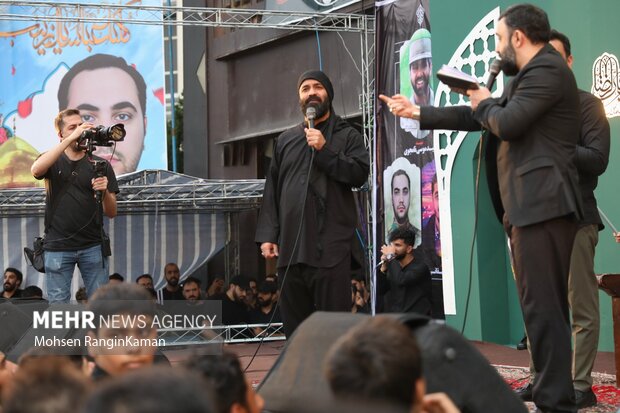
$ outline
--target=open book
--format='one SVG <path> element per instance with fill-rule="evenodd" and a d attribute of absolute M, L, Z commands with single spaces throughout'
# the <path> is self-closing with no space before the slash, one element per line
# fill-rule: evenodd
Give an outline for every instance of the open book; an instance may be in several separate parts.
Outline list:
<path fill-rule="evenodd" d="M 464 94 L 466 90 L 475 89 L 479 88 L 478 80 L 474 77 L 459 70 L 446 65 L 443 65 L 437 73 L 437 78 L 452 89 Z"/>

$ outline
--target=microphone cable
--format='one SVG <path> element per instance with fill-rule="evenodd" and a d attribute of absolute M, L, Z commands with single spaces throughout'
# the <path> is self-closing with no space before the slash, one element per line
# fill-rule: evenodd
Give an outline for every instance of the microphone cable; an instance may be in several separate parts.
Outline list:
<path fill-rule="evenodd" d="M 311 147 L 311 154 L 302 204 L 301 214 L 301 218 L 290 257 L 280 284 L 282 286 L 279 291 L 283 292 L 287 275 L 296 252 L 302 229 L 304 225 L 304 217 L 309 185 L 314 158 L 316 151 Z M 262 337 L 255 351 L 247 365 L 244 369 L 244 373 L 246 373 L 257 355 L 267 335 L 267 331 L 271 326 L 274 317 L 279 307 L 281 298 L 281 295 L 276 303 L 276 304 L 267 326 L 263 331 L 265 332 Z"/>
<path fill-rule="evenodd" d="M 474 249 L 477 236 L 479 213 L 479 186 L 482 156 L 483 156 L 482 150 L 484 143 L 486 129 L 482 128 L 478 145 L 478 158 L 477 162 L 475 186 L 474 197 L 474 225 L 470 249 L 468 277 L 468 283 L 466 299 L 462 327 L 459 333 L 464 334 L 468 313 L 468 311 L 471 295 L 473 275 L 473 261 Z M 491 91 L 498 75 L 502 68 L 503 63 L 501 58 L 495 58 L 491 64 L 489 70 L 489 75 L 486 84 L 487 88 Z"/>
<path fill-rule="evenodd" d="M 473 272 L 473 261 L 474 249 L 477 236 L 479 212 L 479 187 L 482 153 L 482 149 L 484 145 L 484 130 L 480 137 L 478 147 L 478 156 L 476 172 L 474 199 L 474 217 L 473 232 L 470 249 L 468 279 L 467 293 L 466 298 L 463 321 L 460 332 L 463 336 L 465 329 L 471 295 Z"/>

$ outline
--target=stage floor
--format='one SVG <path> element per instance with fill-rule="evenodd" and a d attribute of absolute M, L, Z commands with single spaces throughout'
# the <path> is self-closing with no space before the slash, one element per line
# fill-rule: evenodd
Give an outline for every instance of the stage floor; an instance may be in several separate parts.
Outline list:
<path fill-rule="evenodd" d="M 243 367 L 247 368 L 246 373 L 251 382 L 256 385 L 263 379 L 276 360 L 285 344 L 283 341 L 263 343 L 256 356 L 249 367 L 248 366 L 259 344 L 234 344 L 226 345 L 224 349 L 236 353 L 239 357 Z M 528 352 L 516 350 L 515 348 L 491 343 L 472 341 L 473 345 L 487 358 L 492 365 L 501 366 L 527 367 L 529 362 Z M 594 372 L 611 375 L 615 375 L 615 369 L 614 352 L 598 352 L 594 367 Z M 186 358 L 189 350 L 171 350 L 164 352 L 174 365 Z"/>

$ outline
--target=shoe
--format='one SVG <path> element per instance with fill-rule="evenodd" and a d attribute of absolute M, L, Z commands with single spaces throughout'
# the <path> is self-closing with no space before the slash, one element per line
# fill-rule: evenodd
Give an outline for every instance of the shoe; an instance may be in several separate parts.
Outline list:
<path fill-rule="evenodd" d="M 521 398 L 521 400 L 529 402 L 533 401 L 532 389 L 532 385 L 528 382 L 527 384 L 521 387 L 514 390 L 517 395 L 517 396 Z"/>
<path fill-rule="evenodd" d="M 519 350 L 527 350 L 527 338 L 525 335 L 522 340 L 516 345 L 516 349 Z"/>
<path fill-rule="evenodd" d="M 585 391 L 575 390 L 576 405 L 578 409 L 581 409 L 597 405 L 597 399 L 594 393 L 591 388 Z"/>

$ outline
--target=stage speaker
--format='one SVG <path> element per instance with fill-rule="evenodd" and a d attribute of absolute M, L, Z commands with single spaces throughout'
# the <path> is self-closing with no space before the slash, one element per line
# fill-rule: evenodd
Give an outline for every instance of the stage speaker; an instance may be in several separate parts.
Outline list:
<path fill-rule="evenodd" d="M 462 412 L 480 413 L 500 410 L 504 413 L 527 412 L 527 408 L 482 354 L 459 333 L 450 327 L 432 321 L 427 317 L 415 314 L 388 314 L 410 327 L 419 344 L 422 355 L 424 375 L 427 383 L 427 392 L 446 392 Z M 359 314 L 316 312 L 300 325 L 259 387 L 258 392 L 265 400 L 265 411 L 275 413 L 295 412 L 298 408 L 314 400 L 334 400 L 323 373 L 324 358 L 331 345 L 351 328 L 371 316 Z"/>
<path fill-rule="evenodd" d="M 10 361 L 16 361 L 14 357 L 10 356 L 14 347 L 27 332 L 32 324 L 32 318 L 24 307 L 18 306 L 8 300 L 0 303 L 0 351 L 6 354 Z"/>

